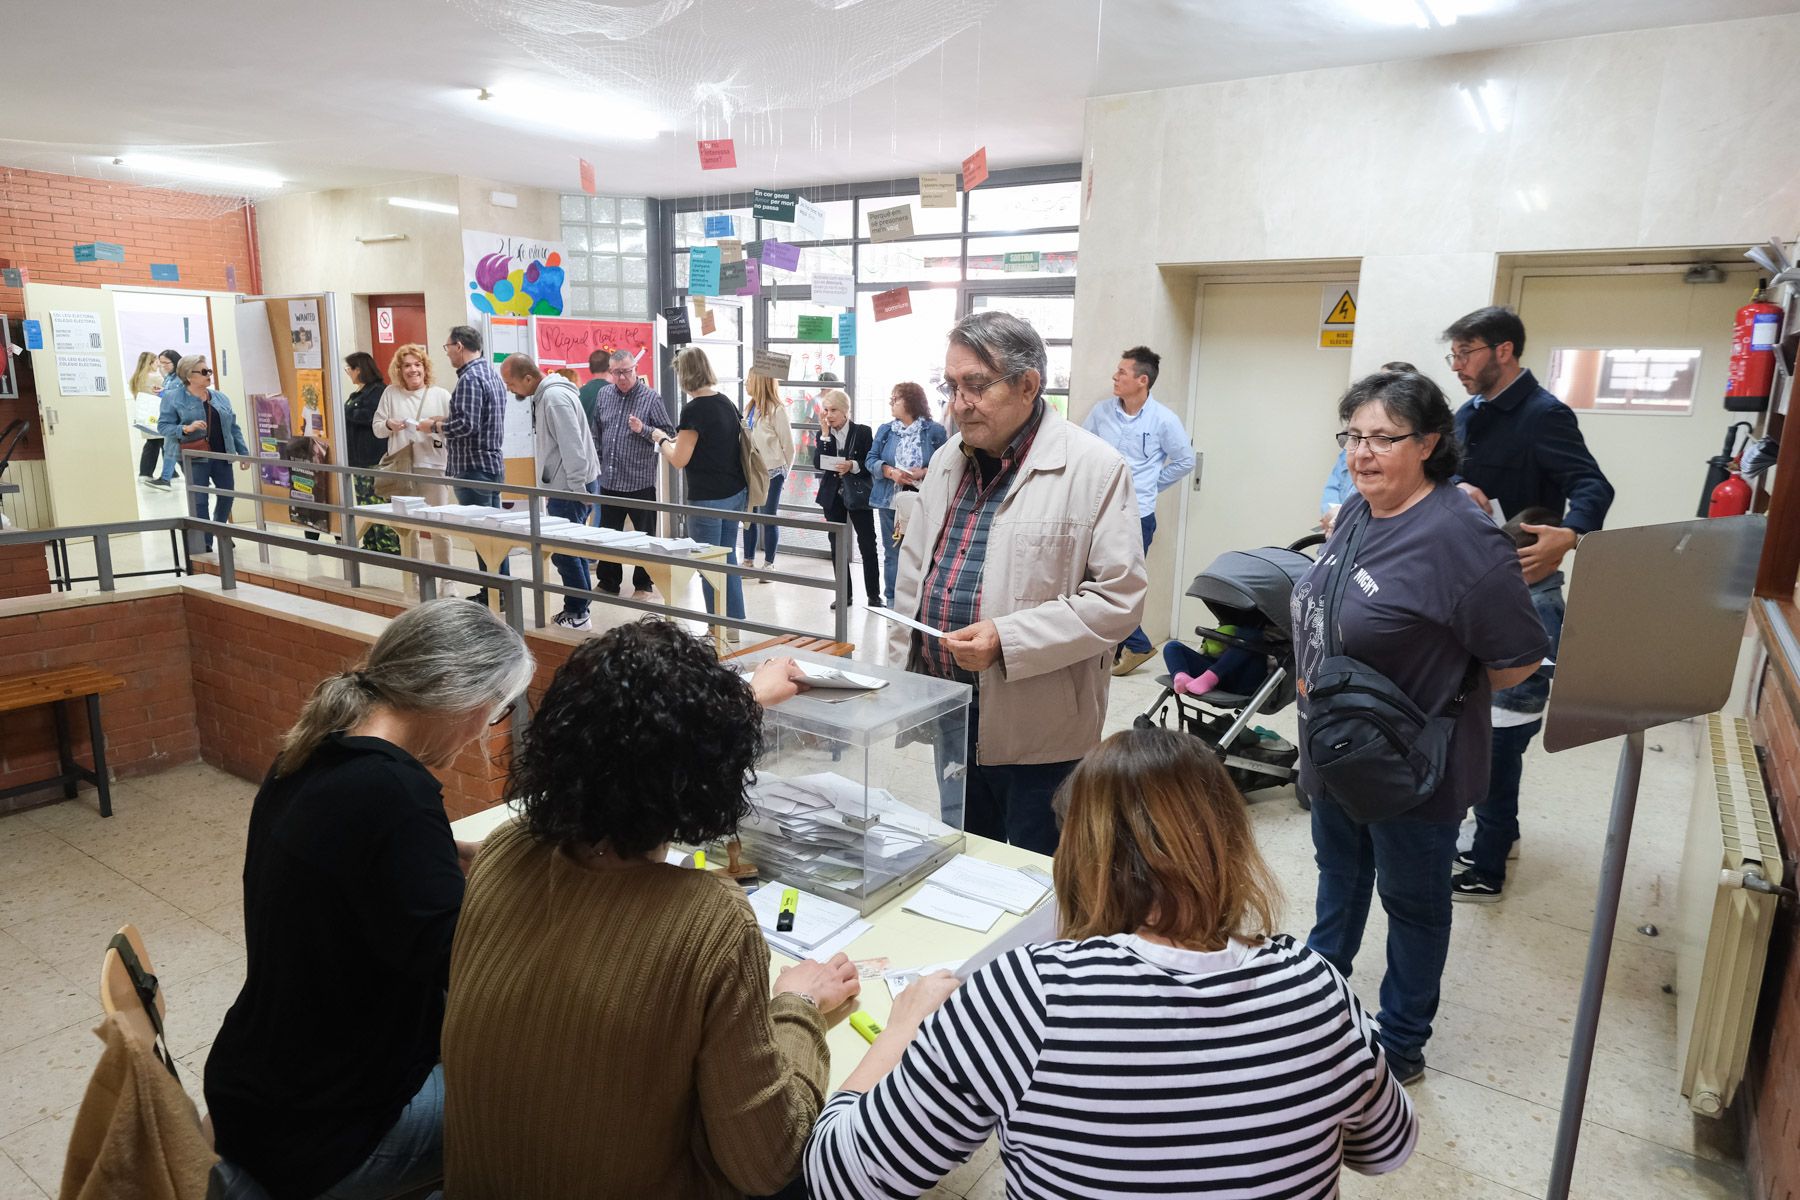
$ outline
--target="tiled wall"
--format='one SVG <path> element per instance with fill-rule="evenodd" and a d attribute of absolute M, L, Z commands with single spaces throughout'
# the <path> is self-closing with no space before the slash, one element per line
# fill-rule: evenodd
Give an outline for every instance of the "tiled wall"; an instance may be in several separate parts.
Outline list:
<path fill-rule="evenodd" d="M 1758 1011 L 1757 1030 L 1749 1055 L 1747 1157 L 1754 1200 L 1800 1200 L 1800 920 L 1791 901 L 1779 907 Z M 1757 740 L 1765 753 L 1765 771 L 1773 799 L 1785 856 L 1791 863 L 1800 852 L 1800 724 L 1772 665 L 1767 668 L 1755 720 Z"/>

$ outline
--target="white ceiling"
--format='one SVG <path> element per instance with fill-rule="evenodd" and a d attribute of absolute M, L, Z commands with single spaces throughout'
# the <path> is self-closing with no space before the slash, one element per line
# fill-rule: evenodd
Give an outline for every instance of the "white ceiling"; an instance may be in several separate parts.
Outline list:
<path fill-rule="evenodd" d="M 581 13 L 600 11 L 595 0 L 344 0 L 188 0 L 174 8 L 125 0 L 39 5 L 10 31 L 0 165 L 129 179 L 109 158 L 132 149 L 209 153 L 222 161 L 272 170 L 289 181 L 282 191 L 392 182 L 427 174 L 468 174 L 568 191 L 577 186 L 577 156 L 597 162 L 601 191 L 662 196 L 908 175 L 955 165 L 985 143 L 993 168 L 1077 159 L 1085 97 L 1360 63 L 1441 55 L 1593 34 L 1800 11 L 1800 0 L 628 0 L 606 12 L 628 19 L 676 14 L 645 42 L 589 41 L 599 55 L 637 49 L 663 80 L 724 81 L 739 99 L 785 88 L 826 62 L 852 64 L 860 91 L 834 103 L 733 116 L 739 169 L 701 172 L 693 138 L 726 134 L 716 105 L 665 116 L 670 129 L 648 141 L 500 125 L 479 116 L 473 92 L 531 80 L 555 86 L 560 64 L 610 79 L 609 59 L 583 54 Z M 530 11 L 575 24 L 562 39 L 538 37 L 536 56 L 470 11 L 482 2 L 484 14 Z M 882 20 L 897 24 L 891 45 L 924 53 L 894 74 L 865 52 Z M 1424 28 L 1371 16 L 1372 12 L 1463 12 L 1453 24 Z M 132 49 L 72 61 L 67 48 L 102 44 Z"/>

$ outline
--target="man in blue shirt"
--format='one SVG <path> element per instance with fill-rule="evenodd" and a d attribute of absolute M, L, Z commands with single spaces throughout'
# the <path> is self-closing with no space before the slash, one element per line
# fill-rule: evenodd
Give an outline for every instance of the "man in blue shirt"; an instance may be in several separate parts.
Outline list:
<path fill-rule="evenodd" d="M 1194 469 L 1195 454 L 1188 435 L 1175 415 L 1151 396 L 1161 357 L 1144 345 L 1125 350 L 1113 377 L 1113 396 L 1097 404 L 1084 423 L 1084 428 L 1116 448 L 1130 468 L 1139 512 L 1144 550 L 1148 552 L 1156 526 L 1155 506 L 1158 495 Z M 1114 676 L 1128 675 L 1154 655 L 1154 647 L 1140 626 L 1115 650 Z"/>
<path fill-rule="evenodd" d="M 1444 331 L 1452 352 L 1445 357 L 1471 398 L 1454 416 L 1465 454 L 1459 486 L 1485 510 L 1497 502 L 1503 521 L 1531 509 L 1544 509 L 1559 520 L 1520 526 L 1534 541 L 1518 551 L 1522 571 L 1551 643 L 1550 659 L 1556 658 L 1563 612 L 1561 563 L 1582 534 L 1601 528 L 1615 492 L 1586 446 L 1574 413 L 1519 364 L 1526 334 L 1519 316 L 1509 308 L 1487 307 L 1464 316 Z M 1519 837 L 1518 802 L 1524 752 L 1541 726 L 1550 686 L 1548 674 L 1541 672 L 1493 697 L 1493 737 L 1488 798 L 1475 806 L 1475 827 L 1466 849 L 1460 844 L 1452 898 L 1466 903 L 1501 900 L 1507 862 Z"/>

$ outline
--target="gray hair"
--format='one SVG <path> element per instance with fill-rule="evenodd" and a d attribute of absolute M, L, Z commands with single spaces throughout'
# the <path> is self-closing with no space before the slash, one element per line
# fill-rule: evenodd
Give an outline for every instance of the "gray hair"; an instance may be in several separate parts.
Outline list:
<path fill-rule="evenodd" d="M 296 723 L 285 736 L 276 765 L 276 776 L 286 776 L 301 768 L 328 735 L 355 727 L 379 704 L 411 713 L 439 715 L 452 720 L 482 709 L 496 714 L 521 694 L 532 676 L 534 661 L 520 634 L 485 608 L 456 598 L 423 603 L 393 619 L 358 667 L 325 678 L 316 687 Z"/>
<path fill-rule="evenodd" d="M 998 377 L 1019 375 L 1026 370 L 1034 370 L 1039 374 L 1038 395 L 1042 394 L 1048 378 L 1046 348 L 1042 339 L 1032 326 L 1020 318 L 1002 311 L 986 311 L 970 314 L 959 320 L 949 333 L 949 342 L 965 347 Z"/>
<path fill-rule="evenodd" d="M 524 382 L 538 383 L 544 376 L 542 370 L 531 356 L 521 353 L 515 353 L 507 356 L 501 363 L 501 372 L 510 374 Z"/>
<path fill-rule="evenodd" d="M 196 369 L 206 364 L 206 355 L 189 355 L 181 358 L 177 364 L 175 373 L 177 378 L 185 385 L 191 373 Z"/>
<path fill-rule="evenodd" d="M 630 351 L 620 349 L 612 351 L 608 360 L 611 365 L 623 365 L 635 367 L 638 357 Z"/>
<path fill-rule="evenodd" d="M 818 401 L 819 407 L 823 410 L 838 410 L 849 413 L 851 409 L 851 400 L 847 393 L 838 389 L 830 389 L 820 394 Z"/>

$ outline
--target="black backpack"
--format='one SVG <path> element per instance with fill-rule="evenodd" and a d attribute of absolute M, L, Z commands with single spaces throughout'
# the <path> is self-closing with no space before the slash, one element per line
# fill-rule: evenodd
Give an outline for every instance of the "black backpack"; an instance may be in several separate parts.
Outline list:
<path fill-rule="evenodd" d="M 1478 679 L 1479 663 L 1472 659 L 1456 696 L 1441 713 L 1428 715 L 1386 676 L 1361 661 L 1344 655 L 1338 632 L 1338 612 L 1371 514 L 1365 507 L 1355 516 L 1324 586 L 1324 657 L 1306 681 L 1305 751 L 1315 774 L 1328 793 L 1356 822 L 1367 823 L 1398 817 L 1430 799 L 1442 783 L 1450 742 L 1465 699 Z"/>

